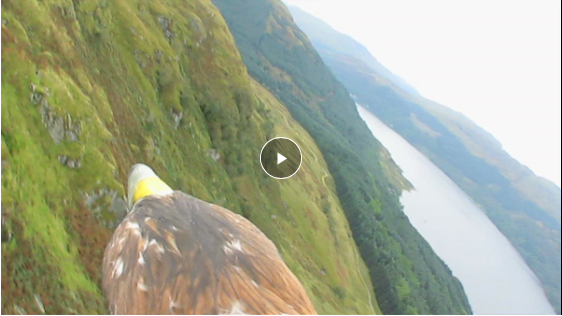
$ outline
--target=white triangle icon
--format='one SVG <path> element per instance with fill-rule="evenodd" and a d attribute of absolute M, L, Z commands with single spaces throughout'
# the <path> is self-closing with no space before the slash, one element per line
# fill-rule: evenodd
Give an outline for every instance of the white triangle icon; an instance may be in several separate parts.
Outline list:
<path fill-rule="evenodd" d="M 288 159 L 282 155 L 278 153 L 277 154 L 277 163 L 278 165 L 284 161 Z"/>

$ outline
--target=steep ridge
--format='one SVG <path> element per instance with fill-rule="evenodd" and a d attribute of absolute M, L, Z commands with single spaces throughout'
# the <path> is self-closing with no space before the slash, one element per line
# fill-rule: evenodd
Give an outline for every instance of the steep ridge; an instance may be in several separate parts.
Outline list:
<path fill-rule="evenodd" d="M 334 177 L 337 191 L 353 232 L 354 238 L 368 267 L 380 307 L 384 313 L 461 314 L 471 312 L 466 296 L 459 281 L 451 275 L 450 269 L 434 254 L 431 248 L 410 224 L 401 209 L 398 197 L 405 183 L 399 172 L 389 172 L 384 169 L 398 170 L 378 141 L 376 141 L 358 114 L 354 103 L 346 89 L 336 80 L 324 64 L 306 37 L 294 23 L 286 7 L 279 1 L 242 1 L 214 0 L 227 22 L 251 76 L 267 88 L 286 105 L 291 114 L 310 134 L 324 155 L 329 170 Z M 396 174 L 396 179 L 387 179 L 387 174 Z"/>
<path fill-rule="evenodd" d="M 357 251 L 324 158 L 312 139 L 266 89 L 251 80 L 220 12 L 208 1 L 153 0 L 79 1 L 31 1 L 2 1 L 2 4 L 2 282 L 2 313 L 94 314 L 108 312 L 99 287 L 102 255 L 112 230 L 126 213 L 124 197 L 128 168 L 134 163 L 143 162 L 152 166 L 171 186 L 213 203 L 222 205 L 250 219 L 274 241 L 289 266 L 304 284 L 319 313 L 379 313 L 365 263 L 354 255 Z M 296 176 L 283 182 L 272 180 L 261 169 L 257 156 L 266 140 L 277 135 L 298 138 L 301 146 L 307 150 L 305 162 Z"/>
<path fill-rule="evenodd" d="M 311 41 L 335 75 L 357 99 L 362 104 L 426 155 L 476 201 L 480 204 L 494 223 L 519 251 L 540 280 L 553 306 L 560 313 L 561 246 L 560 219 L 561 191 L 556 185 L 537 176 L 506 153 L 496 139 L 463 115 L 444 106 L 402 89 L 393 80 L 376 71 L 362 60 L 363 51 L 354 51 L 329 44 L 325 39 L 332 38 L 332 42 L 337 42 L 337 38 L 348 38 L 330 27 L 322 29 L 307 27 L 311 25 L 320 25 L 316 18 L 302 11 L 291 8 L 298 16 L 297 22 L 310 37 Z"/>

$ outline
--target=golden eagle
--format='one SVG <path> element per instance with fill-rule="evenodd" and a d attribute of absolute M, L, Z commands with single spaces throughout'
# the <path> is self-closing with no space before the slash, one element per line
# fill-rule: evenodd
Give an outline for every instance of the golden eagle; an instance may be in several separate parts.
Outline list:
<path fill-rule="evenodd" d="M 158 177 L 150 167 L 137 163 L 131 169 L 128 180 L 129 213 L 115 231 L 105 251 L 103 263 L 103 291 L 109 303 L 110 311 L 116 314 L 316 314 L 315 310 L 301 284 L 281 258 L 275 245 L 250 221 L 222 207 L 205 202 L 182 192 L 173 190 Z"/>

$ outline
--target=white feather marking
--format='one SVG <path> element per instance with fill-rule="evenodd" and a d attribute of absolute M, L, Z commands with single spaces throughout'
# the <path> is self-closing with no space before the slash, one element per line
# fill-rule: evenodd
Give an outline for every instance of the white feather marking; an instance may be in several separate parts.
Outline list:
<path fill-rule="evenodd" d="M 241 251 L 243 251 L 242 246 L 240 240 L 236 240 L 232 242 L 231 243 L 231 247 L 236 250 Z"/>
<path fill-rule="evenodd" d="M 163 254 L 165 251 L 164 247 L 163 247 L 159 244 L 157 244 L 156 247 L 155 251 L 159 254 Z"/>
<path fill-rule="evenodd" d="M 183 305 L 177 303 L 172 300 L 170 300 L 169 309 L 170 312 L 173 313 L 173 309 L 178 308 L 179 308 Z"/>
<path fill-rule="evenodd" d="M 144 252 L 148 247 L 148 240 L 145 238 L 143 238 L 142 243 L 143 247 L 141 251 L 142 252 Z"/>
<path fill-rule="evenodd" d="M 233 252 L 231 248 L 227 245 L 226 244 L 223 246 L 223 250 L 226 255 L 232 254 Z"/>
<path fill-rule="evenodd" d="M 253 280 L 251 282 L 253 286 L 258 287 L 260 286 Z"/>
<path fill-rule="evenodd" d="M 171 229 L 175 231 L 178 231 L 178 228 L 173 225 L 171 225 Z"/>
<path fill-rule="evenodd" d="M 242 252 L 244 252 L 240 240 L 236 240 L 232 241 L 228 241 L 223 247 L 223 250 L 225 254 L 229 255 L 235 252 L 234 251 L 234 250 Z"/>
<path fill-rule="evenodd" d="M 163 247 L 154 239 L 153 239 L 149 242 L 148 247 L 154 246 L 154 252 L 155 252 L 158 259 L 159 260 L 163 259 L 162 258 L 162 255 L 165 251 L 164 247 Z"/>
<path fill-rule="evenodd" d="M 121 257 L 119 257 L 116 262 L 112 275 L 112 277 L 118 278 L 119 277 L 122 275 L 124 269 L 124 265 L 123 261 Z"/>
<path fill-rule="evenodd" d="M 132 234 L 136 235 L 140 235 L 140 227 L 138 223 L 132 221 L 128 221 L 126 226 L 125 229 L 133 231 L 132 232 Z"/>
<path fill-rule="evenodd" d="M 220 314 L 221 315 L 246 315 L 243 309 L 242 303 L 238 301 L 234 301 L 232 306 L 229 310 L 225 309 L 222 310 Z"/>
<path fill-rule="evenodd" d="M 144 221 L 145 223 L 149 221 L 150 219 L 151 221 L 151 217 L 148 217 L 148 216 L 144 218 Z"/>
<path fill-rule="evenodd" d="M 140 280 L 139 280 L 137 284 L 138 285 L 138 289 L 145 292 L 148 292 L 148 286 L 145 284 Z"/>
<path fill-rule="evenodd" d="M 235 301 L 229 313 L 231 315 L 245 315 L 245 313 L 243 309 L 242 303 L 238 301 Z"/>
<path fill-rule="evenodd" d="M 141 265 L 147 264 L 146 263 L 146 261 L 145 260 L 142 252 L 140 252 L 139 255 L 138 263 Z"/>

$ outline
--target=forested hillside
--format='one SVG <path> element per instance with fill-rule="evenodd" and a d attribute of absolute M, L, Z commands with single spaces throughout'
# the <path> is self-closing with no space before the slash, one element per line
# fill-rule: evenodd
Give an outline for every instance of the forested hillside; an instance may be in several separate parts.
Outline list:
<path fill-rule="evenodd" d="M 224 206 L 250 219 L 274 241 L 290 268 L 303 283 L 319 313 L 371 314 L 379 311 L 368 272 L 357 251 L 323 155 L 307 132 L 295 122 L 282 104 L 264 88 L 250 78 L 220 12 L 207 0 L 25 1 L 2 1 L 2 253 L 2 313 L 96 314 L 108 312 L 99 287 L 103 252 L 113 229 L 125 213 L 124 195 L 127 174 L 131 165 L 138 162 L 148 163 L 173 187 L 210 202 Z M 295 138 L 306 152 L 302 166 L 297 176 L 281 182 L 271 179 L 261 169 L 257 156 L 266 140 L 277 135 Z"/>
<path fill-rule="evenodd" d="M 325 62 L 337 77 L 355 97 L 357 101 L 390 126 L 426 155 L 480 205 L 495 224 L 519 251 L 541 282 L 553 306 L 560 314 L 561 264 L 561 232 L 560 219 L 561 191 L 557 186 L 537 176 L 506 153 L 498 141 L 463 115 L 402 88 L 401 83 L 377 71 L 366 60 L 363 47 L 359 43 L 343 46 L 333 44 L 349 40 L 348 36 L 339 33 L 316 18 L 296 8 L 292 8 L 297 22 L 309 36 Z"/>
<path fill-rule="evenodd" d="M 306 37 L 293 22 L 287 9 L 280 1 L 244 1 L 214 0 L 227 22 L 251 76 L 267 88 L 286 105 L 292 115 L 310 134 L 324 154 L 329 170 L 334 177 L 337 192 L 351 226 L 354 238 L 369 269 L 381 310 L 386 313 L 461 314 L 472 312 L 460 282 L 453 277 L 449 269 L 434 253 L 431 248 L 412 226 L 402 211 L 398 198 L 402 188 L 407 185 L 401 177 L 396 167 L 388 158 L 388 154 L 374 138 L 358 114 L 354 103 L 346 89 L 334 78 Z M 387 174 L 396 175 L 389 180 Z"/>

